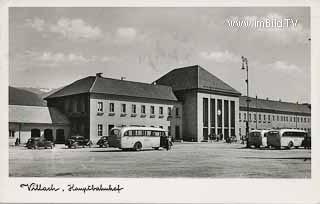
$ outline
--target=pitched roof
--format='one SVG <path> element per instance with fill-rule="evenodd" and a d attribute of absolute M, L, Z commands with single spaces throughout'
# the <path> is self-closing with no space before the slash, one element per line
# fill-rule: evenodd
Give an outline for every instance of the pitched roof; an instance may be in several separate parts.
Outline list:
<path fill-rule="evenodd" d="M 35 106 L 29 106 L 13 105 L 9 105 L 9 122 L 22 123 L 30 123 L 51 124 L 68 124 L 70 123 L 66 116 L 64 115 L 59 111 L 55 108 L 51 107 Z"/>
<path fill-rule="evenodd" d="M 173 70 L 163 76 L 156 81 L 157 84 L 161 84 L 171 86 L 174 91 L 194 89 L 203 89 L 213 91 L 228 93 L 239 95 L 241 95 L 240 93 L 222 80 L 217 77 L 198 65 L 193 66 L 178 68 Z"/>
<path fill-rule="evenodd" d="M 46 101 L 45 101 L 38 95 L 37 94 L 30 91 L 25 90 L 21 88 L 17 88 L 9 86 L 9 105 L 15 105 L 34 106 L 46 106 Z"/>
<path fill-rule="evenodd" d="M 300 104 L 288 102 L 284 102 L 271 100 L 259 99 L 249 97 L 250 103 L 250 108 L 254 108 L 261 109 L 276 111 L 292 112 L 299 113 L 304 113 L 311 114 L 311 109 L 308 104 Z M 247 101 L 247 97 L 245 96 L 241 96 L 239 102 L 240 109 L 246 108 L 247 104 L 246 99 Z"/>
<path fill-rule="evenodd" d="M 83 93 L 96 93 L 126 96 L 148 98 L 166 100 L 170 100 L 177 101 L 177 99 L 173 93 L 171 87 L 167 86 L 150 84 L 137 82 L 107 78 L 99 76 L 90 76 L 79 80 L 65 87 L 46 97 L 45 99 L 47 99 L 72 95 Z"/>

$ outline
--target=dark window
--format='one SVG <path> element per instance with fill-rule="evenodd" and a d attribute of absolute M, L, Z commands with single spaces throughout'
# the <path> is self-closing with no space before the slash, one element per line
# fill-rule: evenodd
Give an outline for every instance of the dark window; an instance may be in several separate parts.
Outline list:
<path fill-rule="evenodd" d="M 211 110 L 210 114 L 211 130 L 212 131 L 214 132 L 215 124 L 215 117 L 216 113 L 215 108 L 215 99 L 210 99 L 210 110 Z"/>
<path fill-rule="evenodd" d="M 179 109 L 180 108 L 176 107 L 176 117 L 179 117 Z"/>
<path fill-rule="evenodd" d="M 110 103 L 109 106 L 109 112 L 113 113 L 114 111 L 114 103 Z"/>
<path fill-rule="evenodd" d="M 121 104 L 121 113 L 126 113 L 126 104 Z"/>
<path fill-rule="evenodd" d="M 98 124 L 98 136 L 102 136 L 103 134 L 103 125 L 102 124 Z"/>
<path fill-rule="evenodd" d="M 218 128 L 222 128 L 222 101 L 223 100 L 219 99 L 217 101 L 217 112 L 218 110 L 217 115 L 217 122 Z"/>
<path fill-rule="evenodd" d="M 154 106 L 150 106 L 150 114 L 154 115 L 155 114 L 155 110 Z"/>
<path fill-rule="evenodd" d="M 163 115 L 163 107 L 159 107 L 159 115 Z"/>
<path fill-rule="evenodd" d="M 171 107 L 168 107 L 168 116 L 171 116 L 172 112 L 172 111 Z"/>
<path fill-rule="evenodd" d="M 227 129 L 229 125 L 229 104 L 227 100 L 224 100 L 224 125 Z"/>
<path fill-rule="evenodd" d="M 235 102 L 233 101 L 231 101 L 231 127 L 234 128 L 235 128 Z M 231 134 L 234 135 L 236 134 Z M 255 115 L 256 117 L 256 114 Z"/>
<path fill-rule="evenodd" d="M 103 102 L 98 102 L 98 112 L 103 112 Z"/>
<path fill-rule="evenodd" d="M 203 127 L 208 127 L 208 98 L 203 98 Z"/>
<path fill-rule="evenodd" d="M 109 135 L 111 135 L 111 131 L 113 127 L 114 129 L 114 125 L 110 124 L 109 126 L 108 124 L 108 131 Z"/>
<path fill-rule="evenodd" d="M 31 129 L 31 137 L 40 137 L 40 133 L 41 133 L 40 129 Z"/>
<path fill-rule="evenodd" d="M 145 111 L 145 105 L 141 105 L 141 113 L 143 114 L 147 113 Z"/>
<path fill-rule="evenodd" d="M 134 104 L 132 104 L 132 113 L 134 113 L 135 115 L 136 111 L 136 105 Z"/>

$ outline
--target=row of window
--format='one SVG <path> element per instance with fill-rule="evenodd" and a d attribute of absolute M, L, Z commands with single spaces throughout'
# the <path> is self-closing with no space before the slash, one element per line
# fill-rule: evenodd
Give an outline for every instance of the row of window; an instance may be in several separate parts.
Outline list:
<path fill-rule="evenodd" d="M 126 114 L 127 112 L 127 104 L 121 104 L 120 108 L 120 112 L 123 114 Z M 104 112 L 103 102 L 99 101 L 98 104 L 97 111 L 101 113 L 102 112 Z M 113 103 L 109 103 L 109 113 L 114 113 L 115 111 L 115 104 Z M 133 114 L 137 114 L 137 105 L 135 104 L 131 104 L 131 113 Z M 141 105 L 140 111 L 141 109 L 141 114 L 146 114 L 146 105 Z M 151 105 L 150 108 L 150 113 L 151 115 L 155 115 L 155 106 Z M 160 115 L 164 115 L 164 109 L 161 105 L 158 110 L 159 114 Z M 167 111 L 168 116 L 171 116 L 172 114 L 172 108 L 168 106 Z M 178 117 L 180 115 L 178 106 L 176 109 L 175 107 L 175 115 Z"/>
<path fill-rule="evenodd" d="M 277 115 L 267 115 L 263 114 L 264 115 L 258 114 L 258 120 L 261 121 L 263 116 L 263 122 L 269 121 L 270 123 L 271 121 L 271 116 L 272 116 L 272 121 L 290 122 L 304 122 L 304 123 L 308 122 L 309 124 L 310 120 L 310 117 L 291 116 Z M 245 122 L 247 119 L 247 114 L 245 113 L 243 113 L 243 121 Z M 253 114 L 254 118 L 254 121 L 257 121 L 257 113 Z M 251 123 L 252 119 L 251 114 L 249 112 L 249 120 Z M 241 121 L 241 113 L 239 113 L 239 121 Z"/>

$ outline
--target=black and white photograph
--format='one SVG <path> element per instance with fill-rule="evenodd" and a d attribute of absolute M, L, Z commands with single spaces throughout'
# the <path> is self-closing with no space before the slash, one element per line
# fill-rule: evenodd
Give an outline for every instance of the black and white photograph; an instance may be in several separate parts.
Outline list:
<path fill-rule="evenodd" d="M 269 180 L 280 181 L 284 179 L 311 182 L 313 178 L 313 158 L 310 153 L 315 148 L 313 139 L 317 136 L 312 128 L 314 103 L 311 103 L 311 47 L 313 40 L 311 33 L 311 8 L 307 6 L 215 6 L 175 6 L 171 7 L 133 6 L 59 6 L 55 7 L 35 6 L 10 6 L 8 10 L 8 37 L 7 122 L 1 126 L 7 129 L 8 179 L 19 179 L 19 191 L 77 191 L 84 196 L 95 191 L 112 191 L 119 193 L 126 191 L 126 185 L 92 186 L 85 189 L 69 183 L 68 188 L 56 187 L 32 182 L 32 179 L 56 179 L 63 181 L 82 179 L 98 181 L 102 179 L 153 179 L 180 183 L 180 179 L 207 180 L 211 182 L 223 180 L 246 179 L 257 181 Z M 180 194 L 184 189 L 176 189 Z M 234 194 L 231 190 L 226 196 Z"/>

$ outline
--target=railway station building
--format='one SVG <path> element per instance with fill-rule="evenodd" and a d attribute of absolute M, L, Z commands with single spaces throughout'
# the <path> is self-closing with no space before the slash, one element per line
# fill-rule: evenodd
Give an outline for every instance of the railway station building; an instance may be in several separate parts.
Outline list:
<path fill-rule="evenodd" d="M 53 139 L 63 141 L 71 135 L 81 135 L 95 142 L 102 136 L 108 136 L 112 128 L 116 126 L 147 126 L 164 128 L 176 141 L 180 140 L 197 142 L 208 141 L 210 134 L 222 135 L 224 140 L 227 136 L 235 136 L 239 140 L 241 135 L 245 135 L 246 127 L 246 121 L 249 120 L 249 129 L 294 128 L 301 129 L 311 132 L 311 105 L 285 102 L 266 99 L 250 98 L 249 109 L 249 115 L 247 115 L 247 97 L 243 96 L 235 89 L 219 78 L 198 65 L 178 68 L 172 70 L 150 84 L 103 77 L 101 73 L 80 79 L 54 92 L 45 98 L 48 107 L 38 108 L 31 108 L 34 112 L 28 121 L 38 121 L 31 118 L 37 117 L 37 113 L 44 115 L 53 111 L 64 119 L 64 135 L 57 137 L 58 132 L 53 134 Z M 56 121 L 49 126 L 55 127 L 58 125 Z M 14 129 L 14 120 L 9 128 Z M 24 108 L 18 108 L 16 115 Z"/>

